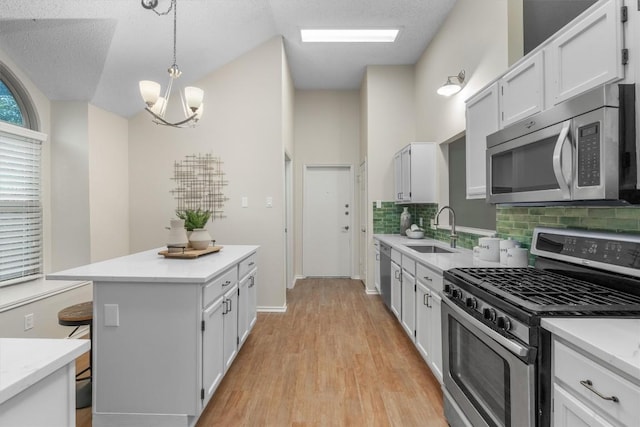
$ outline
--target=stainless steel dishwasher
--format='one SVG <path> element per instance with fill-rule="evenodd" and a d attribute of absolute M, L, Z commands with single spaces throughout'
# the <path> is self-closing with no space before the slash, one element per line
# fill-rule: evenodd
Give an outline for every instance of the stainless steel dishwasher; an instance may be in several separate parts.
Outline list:
<path fill-rule="evenodd" d="M 380 287 L 383 300 L 389 309 L 391 308 L 391 247 L 381 242 L 380 245 Z"/>

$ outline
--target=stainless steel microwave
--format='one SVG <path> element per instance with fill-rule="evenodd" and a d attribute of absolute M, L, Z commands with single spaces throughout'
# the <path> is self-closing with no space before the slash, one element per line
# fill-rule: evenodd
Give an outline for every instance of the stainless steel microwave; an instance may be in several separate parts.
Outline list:
<path fill-rule="evenodd" d="M 596 201 L 606 200 L 639 203 L 635 122 L 635 85 L 619 85 L 614 87 L 601 87 L 509 126 L 487 137 L 487 200 L 491 203 L 518 203 Z"/>

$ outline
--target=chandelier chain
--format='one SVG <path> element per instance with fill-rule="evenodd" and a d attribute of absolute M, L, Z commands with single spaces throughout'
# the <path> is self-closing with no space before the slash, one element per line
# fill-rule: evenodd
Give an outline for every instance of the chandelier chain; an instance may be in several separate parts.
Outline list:
<path fill-rule="evenodd" d="M 172 5 L 174 13 L 173 32 L 173 67 L 178 68 L 176 63 L 176 59 L 177 27 L 177 4 L 176 0 L 172 0 Z"/>

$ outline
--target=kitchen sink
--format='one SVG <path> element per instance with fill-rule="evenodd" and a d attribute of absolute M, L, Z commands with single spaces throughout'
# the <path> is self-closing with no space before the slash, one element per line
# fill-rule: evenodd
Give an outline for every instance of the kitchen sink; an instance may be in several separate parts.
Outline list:
<path fill-rule="evenodd" d="M 421 253 L 456 253 L 456 251 L 443 248 L 439 246 L 431 245 L 404 245 L 407 247 Z"/>

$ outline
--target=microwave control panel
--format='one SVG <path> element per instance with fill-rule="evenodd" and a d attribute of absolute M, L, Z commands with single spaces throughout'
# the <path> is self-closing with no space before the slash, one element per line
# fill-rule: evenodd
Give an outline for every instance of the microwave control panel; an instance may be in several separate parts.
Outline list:
<path fill-rule="evenodd" d="M 578 187 L 600 186 L 600 175 L 601 151 L 600 147 L 601 135 L 600 129 L 601 127 L 599 121 L 577 128 L 577 160 L 578 182 Z"/>

